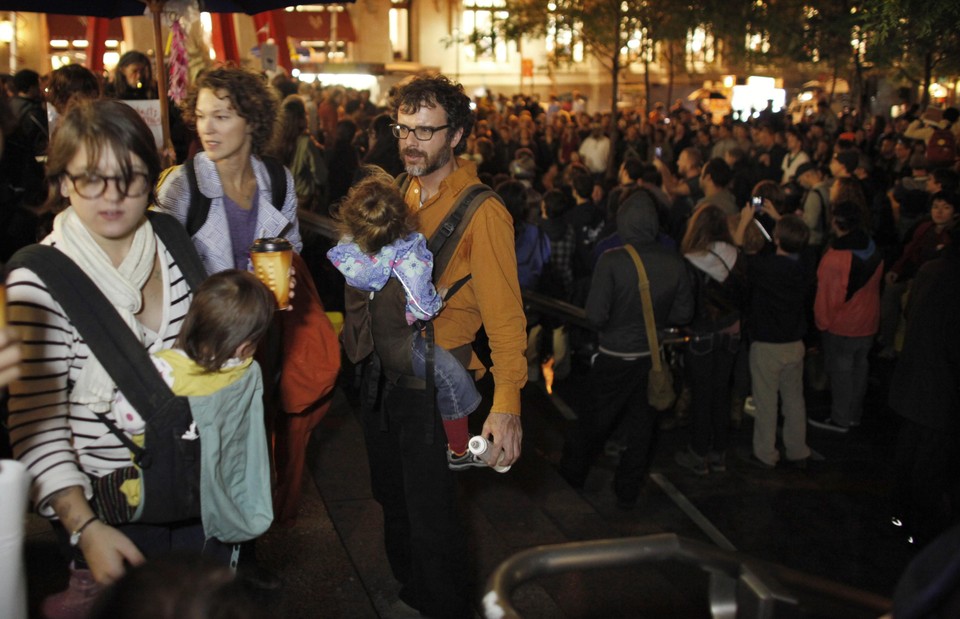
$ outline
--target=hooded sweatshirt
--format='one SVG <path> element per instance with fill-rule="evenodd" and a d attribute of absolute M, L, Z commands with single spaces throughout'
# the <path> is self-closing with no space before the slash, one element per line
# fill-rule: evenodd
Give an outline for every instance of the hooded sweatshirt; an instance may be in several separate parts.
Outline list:
<path fill-rule="evenodd" d="M 635 357 L 649 354 L 637 270 L 627 251 L 621 247 L 602 253 L 596 264 L 586 305 L 588 319 L 598 328 L 600 351 L 614 356 Z M 683 260 L 676 252 L 659 244 L 657 240 L 659 226 L 656 208 L 648 197 L 620 208 L 617 217 L 617 231 L 621 238 L 637 250 L 649 279 L 655 319 L 658 328 L 685 324 L 693 317 L 694 300 Z"/>
<path fill-rule="evenodd" d="M 747 290 L 744 263 L 740 260 L 737 248 L 727 242 L 713 242 L 706 251 L 685 254 L 684 257 L 692 267 L 691 277 L 696 301 L 696 313 L 691 328 L 695 333 L 707 333 L 723 331 L 738 331 L 737 325 L 741 316 L 741 308 L 746 304 Z"/>

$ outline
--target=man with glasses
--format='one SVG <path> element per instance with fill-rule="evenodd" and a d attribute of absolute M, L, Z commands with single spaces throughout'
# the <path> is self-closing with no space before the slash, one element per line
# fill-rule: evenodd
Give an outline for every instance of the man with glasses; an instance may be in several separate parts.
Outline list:
<path fill-rule="evenodd" d="M 374 496 L 383 508 L 386 551 L 395 577 L 402 585 L 396 607 L 408 606 L 429 617 L 466 617 L 475 614 L 469 605 L 468 566 L 465 536 L 457 508 L 455 474 L 448 467 L 445 439 L 439 416 L 427 399 L 435 396 L 391 365 L 384 343 L 383 329 L 375 300 L 370 302 L 374 339 L 386 380 L 379 407 L 364 401 L 365 434 Z M 482 325 L 489 339 L 494 387 L 492 406 L 482 430 L 501 466 L 516 462 L 521 451 L 520 391 L 527 378 L 525 320 L 518 282 L 512 218 L 500 201 L 489 197 L 472 215 L 444 272 L 434 283 L 442 290 L 470 275 L 465 285 L 446 299 L 446 306 L 433 321 L 436 345 L 453 352 L 469 369 L 483 371 L 483 366 L 470 346 Z M 391 128 L 410 182 L 406 186 L 404 201 L 417 216 L 419 230 L 429 239 L 456 207 L 461 197 L 478 182 L 475 163 L 456 157 L 463 152 L 475 118 L 461 86 L 440 75 L 416 77 L 400 86 L 392 102 L 397 121 Z M 373 379 L 368 365 L 363 392 L 369 395 Z M 353 306 L 348 289 L 348 315 Z"/>

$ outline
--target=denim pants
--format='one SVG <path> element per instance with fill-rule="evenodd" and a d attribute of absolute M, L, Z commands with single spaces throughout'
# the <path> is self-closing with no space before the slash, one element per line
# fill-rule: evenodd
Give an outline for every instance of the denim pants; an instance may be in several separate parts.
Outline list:
<path fill-rule="evenodd" d="M 438 346 L 434 346 L 434 379 L 436 391 L 437 407 L 442 418 L 449 421 L 465 417 L 478 408 L 482 399 L 476 387 L 472 374 L 448 351 Z M 417 378 L 424 379 L 426 375 L 426 341 L 418 332 L 414 337 L 411 347 L 412 365 L 414 374 Z"/>
<path fill-rule="evenodd" d="M 868 356 L 873 340 L 873 336 L 847 337 L 824 331 L 822 337 L 826 370 L 829 378 L 832 399 L 831 410 L 831 418 L 836 424 L 846 427 L 859 424 L 862 416 L 862 408 L 867 386 L 869 366 Z"/>
<path fill-rule="evenodd" d="M 459 619 L 470 616 L 468 574 L 469 564 L 465 531 L 457 500 L 456 474 L 447 467 L 446 443 L 440 417 L 426 412 L 424 391 L 387 385 L 380 392 L 379 407 L 369 397 L 362 406 L 363 423 L 373 496 L 383 510 L 385 551 L 394 576 L 401 584 L 399 598 L 428 617 Z M 364 376 L 365 390 L 378 380 L 370 377 L 369 366 Z"/>
<path fill-rule="evenodd" d="M 730 383 L 735 360 L 740 343 L 740 333 L 733 334 L 715 333 L 706 335 L 689 344 L 685 359 L 691 380 L 692 390 L 692 410 L 693 432 L 691 447 L 699 456 L 705 457 L 710 451 L 724 453 L 727 447 L 727 438 L 730 421 Z"/>

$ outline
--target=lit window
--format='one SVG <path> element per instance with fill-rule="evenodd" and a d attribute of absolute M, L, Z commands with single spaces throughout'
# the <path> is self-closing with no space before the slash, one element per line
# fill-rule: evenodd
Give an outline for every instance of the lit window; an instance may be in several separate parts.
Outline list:
<path fill-rule="evenodd" d="M 562 7 L 558 7 L 556 3 L 550 2 L 548 6 L 548 24 L 545 45 L 548 54 L 555 62 L 570 62 L 579 63 L 584 61 L 584 44 L 578 33 L 582 28 L 582 24 L 568 17 Z"/>
<path fill-rule="evenodd" d="M 505 11 L 499 9 L 504 6 L 503 0 L 464 0 L 464 8 L 462 18 L 462 32 L 465 40 L 469 40 L 473 43 L 464 47 L 465 56 L 470 60 L 502 63 L 508 61 L 507 46 L 506 41 L 501 37 L 495 37 L 492 33 L 494 22 L 506 20 L 509 14 Z"/>
<path fill-rule="evenodd" d="M 411 56 L 410 51 L 409 36 L 409 24 L 410 6 L 413 0 L 391 0 L 391 7 L 389 11 L 389 37 L 391 42 L 392 54 L 394 60 L 410 60 Z"/>

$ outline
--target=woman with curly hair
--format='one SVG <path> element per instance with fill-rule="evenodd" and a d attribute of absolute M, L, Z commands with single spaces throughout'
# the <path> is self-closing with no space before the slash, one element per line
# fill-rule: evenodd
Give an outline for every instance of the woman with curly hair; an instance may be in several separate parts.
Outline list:
<path fill-rule="evenodd" d="M 158 195 L 160 206 L 185 224 L 191 205 L 191 184 L 186 167 L 192 166 L 200 192 L 211 200 L 208 216 L 193 235 L 193 240 L 209 274 L 232 268 L 248 271 L 249 247 L 257 237 L 286 237 L 298 252 L 303 248 L 297 217 L 297 198 L 291 173 L 285 170 L 286 190 L 283 204 L 273 204 L 270 174 L 267 166 L 261 159 L 272 138 L 277 118 L 278 101 L 260 75 L 240 68 L 225 66 L 204 73 L 195 83 L 182 107 L 185 119 L 195 127 L 204 151 L 169 173 L 159 186 Z"/>

